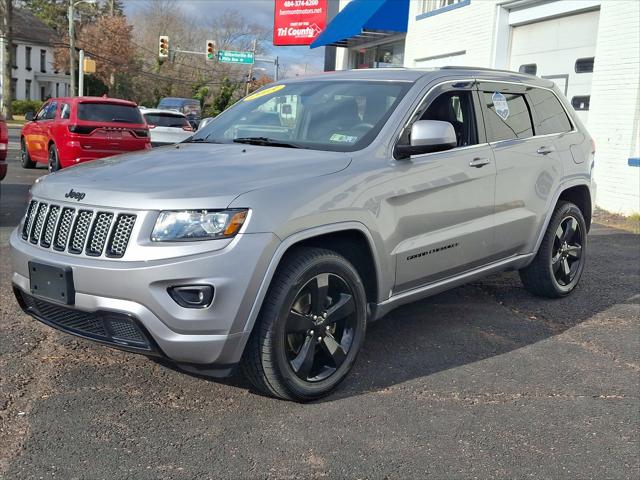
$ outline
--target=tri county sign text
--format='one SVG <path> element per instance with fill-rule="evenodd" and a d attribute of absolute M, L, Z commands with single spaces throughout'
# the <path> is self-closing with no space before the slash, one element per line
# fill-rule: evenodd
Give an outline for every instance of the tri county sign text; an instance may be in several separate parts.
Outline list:
<path fill-rule="evenodd" d="M 274 33 L 273 44 L 278 46 L 295 45 L 308 45 L 312 43 L 319 34 L 323 31 L 326 26 L 327 8 L 327 0 L 275 0 L 274 28 Z"/>

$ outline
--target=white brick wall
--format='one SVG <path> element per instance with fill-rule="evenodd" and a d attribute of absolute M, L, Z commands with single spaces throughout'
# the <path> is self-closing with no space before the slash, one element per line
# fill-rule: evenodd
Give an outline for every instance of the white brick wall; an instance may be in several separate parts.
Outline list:
<path fill-rule="evenodd" d="M 492 59 L 496 10 L 496 2 L 492 0 L 473 0 L 467 5 L 432 16 L 416 20 L 419 15 L 420 2 L 414 0 L 410 1 L 409 22 L 405 47 L 405 67 L 418 67 L 416 60 L 467 51 L 463 62 L 467 65 L 490 67 Z"/>
<path fill-rule="evenodd" d="M 602 1 L 591 96 L 588 129 L 596 143 L 596 164 L 595 177 L 598 184 L 597 205 L 609 211 L 626 214 L 640 212 L 640 167 L 628 166 L 629 157 L 638 157 L 640 113 L 640 2 L 636 0 Z"/>

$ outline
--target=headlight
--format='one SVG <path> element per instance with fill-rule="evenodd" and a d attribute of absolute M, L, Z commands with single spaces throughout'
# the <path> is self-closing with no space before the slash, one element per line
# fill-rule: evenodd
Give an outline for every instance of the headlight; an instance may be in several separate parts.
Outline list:
<path fill-rule="evenodd" d="M 152 241 L 160 242 L 165 241 L 191 241 L 229 238 L 236 235 L 245 221 L 248 210 L 237 210 L 211 211 L 206 210 L 196 211 L 162 211 L 157 220 L 151 237 Z"/>

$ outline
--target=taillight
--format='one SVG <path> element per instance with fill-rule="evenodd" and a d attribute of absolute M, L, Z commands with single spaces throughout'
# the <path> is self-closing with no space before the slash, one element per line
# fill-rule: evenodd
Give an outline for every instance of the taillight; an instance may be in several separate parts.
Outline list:
<path fill-rule="evenodd" d="M 189 125 L 188 125 L 181 127 L 186 131 L 193 132 L 193 128 Z"/>
<path fill-rule="evenodd" d="M 94 131 L 97 127 L 93 126 L 77 125 L 70 125 L 69 124 L 68 129 L 71 133 L 82 134 L 89 134 Z"/>
<path fill-rule="evenodd" d="M 134 130 L 134 132 L 136 135 L 136 136 L 145 138 L 149 136 L 149 134 L 148 130 L 142 129 L 138 129 Z M 151 126 L 148 127 L 151 128 Z"/>

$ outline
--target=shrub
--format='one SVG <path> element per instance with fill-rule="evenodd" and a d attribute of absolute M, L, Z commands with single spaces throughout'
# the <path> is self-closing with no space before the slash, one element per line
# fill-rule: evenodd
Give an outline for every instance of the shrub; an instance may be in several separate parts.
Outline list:
<path fill-rule="evenodd" d="M 12 103 L 12 113 L 16 115 L 23 115 L 30 111 L 35 112 L 40 108 L 43 102 L 35 100 L 14 100 Z"/>

